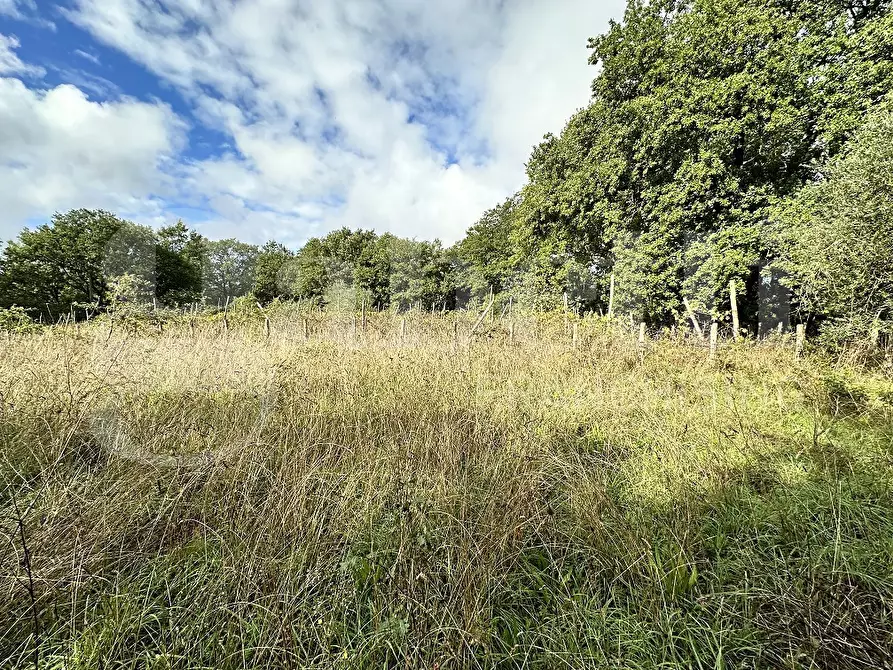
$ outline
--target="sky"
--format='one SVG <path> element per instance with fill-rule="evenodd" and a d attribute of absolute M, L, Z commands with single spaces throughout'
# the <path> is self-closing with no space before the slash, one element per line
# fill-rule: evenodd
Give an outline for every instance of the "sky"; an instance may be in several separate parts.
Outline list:
<path fill-rule="evenodd" d="M 524 183 L 524 165 L 533 146 L 548 132 L 559 132 L 569 117 L 587 102 L 594 68 L 588 64 L 587 39 L 607 30 L 610 19 L 622 16 L 623 0 L 59 0 L 0 0 L 0 240 L 46 221 L 55 212 L 81 207 L 106 209 L 137 222 L 159 226 L 181 219 L 212 239 L 234 237 L 259 244 L 271 238 L 291 246 L 343 226 L 453 243 L 487 210 L 515 192 Z"/>

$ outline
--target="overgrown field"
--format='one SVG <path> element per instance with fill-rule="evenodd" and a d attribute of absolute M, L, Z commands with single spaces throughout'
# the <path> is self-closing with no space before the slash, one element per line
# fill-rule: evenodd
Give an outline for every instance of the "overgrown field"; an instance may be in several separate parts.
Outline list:
<path fill-rule="evenodd" d="M 85 668 L 384 668 L 530 667 L 535 668 L 893 668 L 893 383 L 886 373 L 835 366 L 813 353 L 795 363 L 790 343 L 723 343 L 714 361 L 689 341 L 664 337 L 639 350 L 633 335 L 595 326 L 582 328 L 575 349 L 560 324 L 520 322 L 511 344 L 505 326 L 490 323 L 469 343 L 470 321 L 455 336 L 451 317 L 413 316 L 402 339 L 398 318 L 373 315 L 365 333 L 313 320 L 305 342 L 301 323 L 274 323 L 268 338 L 262 322 L 168 326 L 160 333 L 94 325 L 0 338 L 0 474 L 3 550 L 0 554 L 0 663 L 6 667 Z"/>

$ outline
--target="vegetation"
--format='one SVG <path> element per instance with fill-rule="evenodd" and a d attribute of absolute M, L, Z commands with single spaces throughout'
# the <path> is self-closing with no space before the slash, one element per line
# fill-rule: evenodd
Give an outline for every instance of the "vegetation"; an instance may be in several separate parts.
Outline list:
<path fill-rule="evenodd" d="M 893 668 L 893 380 L 890 339 L 893 327 L 893 17 L 888 0 L 630 0 L 626 16 L 592 44 L 592 102 L 532 150 L 522 191 L 489 210 L 455 246 L 342 228 L 296 249 L 206 238 L 182 223 L 155 230 L 94 210 L 72 210 L 6 244 L 0 255 L 0 527 L 0 666 L 41 668 L 460 667 Z M 730 281 L 746 336 L 709 355 L 687 331 L 688 320 L 731 321 Z M 794 320 L 821 334 L 803 355 L 775 327 Z M 646 321 L 652 335 L 640 344 L 625 324 Z"/>
<path fill-rule="evenodd" d="M 618 307 L 652 323 L 671 323 L 681 315 L 682 298 L 686 296 L 715 319 L 729 317 L 728 281 L 738 281 L 744 319 L 756 333 L 760 273 L 776 260 L 770 217 L 773 206 L 796 194 L 803 185 L 821 179 L 825 162 L 838 154 L 872 108 L 893 88 L 893 69 L 887 56 L 893 42 L 893 19 L 888 2 L 848 3 L 820 0 L 766 2 L 750 0 L 631 1 L 623 22 L 592 42 L 591 62 L 602 67 L 594 82 L 592 103 L 573 117 L 560 137 L 550 137 L 533 151 L 516 219 L 516 238 L 540 256 L 562 254 L 585 264 L 612 268 L 618 281 Z M 605 282 L 596 283 L 593 305 L 606 306 Z"/>
<path fill-rule="evenodd" d="M 450 317 L 411 312 L 402 339 L 399 316 L 370 313 L 365 333 L 340 317 L 277 307 L 267 310 L 273 333 L 246 305 L 233 311 L 228 330 L 210 316 L 185 324 L 131 331 L 99 321 L 0 340 L 2 527 L 7 548 L 0 560 L 0 665 L 49 667 L 523 667 L 862 668 L 893 664 L 893 507 L 890 494 L 893 385 L 889 376 L 830 367 L 814 356 L 793 365 L 790 344 L 726 344 L 711 365 L 704 350 L 665 335 L 639 353 L 635 340 L 595 319 L 581 320 L 574 350 L 559 318 L 517 319 L 511 346 L 506 322 L 487 324 L 470 342 L 473 314 L 460 320 L 455 340 Z M 307 343 L 300 319 L 309 319 Z"/>
<path fill-rule="evenodd" d="M 558 137 L 550 135 L 532 151 L 522 191 L 484 214 L 455 247 L 344 229 L 310 240 L 296 252 L 274 242 L 260 248 L 231 239 L 211 242 L 180 224 L 154 232 L 102 212 L 74 210 L 8 244 L 0 258 L 0 307 L 22 306 L 36 319 L 55 321 L 65 313 L 81 318 L 108 305 L 107 283 L 122 271 L 145 278 L 154 288 L 156 301 L 175 307 L 200 302 L 219 307 L 250 293 L 264 305 L 274 300 L 310 300 L 320 305 L 366 304 L 375 309 L 418 307 L 454 309 L 491 293 L 533 310 L 554 309 L 567 298 L 574 311 L 607 312 L 612 275 L 615 280 L 614 310 L 657 327 L 686 323 L 686 298 L 703 320 L 730 321 L 729 281 L 736 283 L 741 322 L 750 335 L 793 319 L 824 331 L 830 343 L 890 330 L 888 242 L 891 238 L 890 126 L 893 82 L 893 13 L 888 0 L 843 3 L 838 0 L 630 0 L 624 19 L 591 42 L 591 62 L 599 66 L 589 105 L 575 114 Z M 840 242 L 824 246 L 825 235 Z"/>
<path fill-rule="evenodd" d="M 296 253 L 273 241 L 261 247 L 230 239 L 211 241 L 180 223 L 154 231 L 103 211 L 77 210 L 58 215 L 35 231 L 25 230 L 4 248 L 0 262 L 0 308 L 21 307 L 37 321 L 52 322 L 69 315 L 81 320 L 108 309 L 112 303 L 111 287 L 123 274 L 138 277 L 148 288 L 138 299 L 175 309 L 198 304 L 222 308 L 237 298 L 251 295 L 263 304 L 278 300 L 306 300 L 322 306 L 334 302 L 336 307 L 365 303 L 374 309 L 405 308 L 410 305 L 455 307 L 457 299 L 458 264 L 452 251 L 445 250 L 439 242 L 416 241 L 365 231 L 338 230 L 310 241 Z"/>
<path fill-rule="evenodd" d="M 850 149 L 829 165 L 826 180 L 807 187 L 778 215 L 780 238 L 788 245 L 782 258 L 799 291 L 798 300 L 816 314 L 828 317 L 826 331 L 840 341 L 877 336 L 884 326 L 889 331 L 889 319 L 893 303 L 893 208 L 893 114 L 885 109 L 872 115 L 857 135 Z"/>

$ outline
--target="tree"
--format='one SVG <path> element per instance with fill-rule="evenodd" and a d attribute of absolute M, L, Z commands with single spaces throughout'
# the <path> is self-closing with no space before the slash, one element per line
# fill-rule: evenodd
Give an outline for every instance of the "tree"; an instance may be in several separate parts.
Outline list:
<path fill-rule="evenodd" d="M 27 308 L 35 316 L 42 315 L 44 319 L 56 320 L 75 306 L 89 303 L 101 307 L 107 303 L 108 279 L 127 272 L 149 282 L 154 281 L 154 243 L 151 230 L 123 220 L 106 211 L 80 209 L 53 216 L 50 223 L 41 225 L 35 230 L 23 230 L 17 239 L 5 247 L 0 258 L 0 274 L 2 281 L 0 292 L 4 306 L 18 305 Z"/>
<path fill-rule="evenodd" d="M 205 300 L 210 303 L 224 305 L 234 299 L 248 294 L 253 289 L 255 266 L 259 250 L 256 246 L 230 238 L 206 243 L 207 252 L 203 276 Z"/>
<path fill-rule="evenodd" d="M 322 238 L 311 238 L 295 256 L 294 262 L 290 264 L 289 273 L 292 293 L 295 297 L 317 301 L 321 304 L 333 297 L 333 291 L 337 292 L 341 304 L 346 300 L 357 307 L 365 299 L 368 305 L 380 309 L 386 308 L 390 300 L 390 257 L 388 251 L 388 234 L 380 237 L 373 232 L 343 228 L 332 232 Z"/>
<path fill-rule="evenodd" d="M 866 337 L 871 331 L 893 322 L 893 166 L 893 110 L 893 105 L 881 108 L 872 114 L 841 155 L 828 166 L 826 179 L 805 187 L 796 198 L 779 209 L 775 220 L 783 251 L 779 265 L 790 274 L 788 279 L 803 312 L 829 320 L 827 330 L 836 338 Z"/>
<path fill-rule="evenodd" d="M 512 239 L 520 196 L 516 194 L 499 205 L 487 211 L 467 232 L 464 238 L 457 246 L 458 257 L 465 266 L 465 275 L 464 280 L 471 291 L 479 293 L 487 292 L 492 289 L 496 292 L 501 292 L 509 287 L 516 273 L 515 245 Z"/>
<path fill-rule="evenodd" d="M 426 309 L 448 306 L 452 299 L 449 281 L 451 265 L 439 240 L 429 242 L 389 237 L 389 250 L 391 270 L 390 281 L 390 305 L 402 310 L 417 304 Z"/>
<path fill-rule="evenodd" d="M 288 298 L 292 297 L 289 289 L 287 276 L 285 274 L 286 266 L 294 259 L 294 254 L 283 245 L 270 240 L 259 251 L 256 262 L 253 284 L 253 292 L 257 300 L 264 305 L 278 298 Z"/>
<path fill-rule="evenodd" d="M 355 286 L 360 293 L 361 300 L 365 299 L 371 307 L 378 309 L 385 309 L 390 306 L 392 298 L 391 281 L 393 269 L 392 247 L 397 238 L 389 234 L 378 236 L 370 232 L 366 232 L 353 267 L 353 277 Z"/>
<path fill-rule="evenodd" d="M 684 295 L 718 318 L 728 313 L 727 286 L 731 278 L 740 283 L 744 316 L 756 314 L 758 271 L 773 260 L 767 244 L 769 214 L 775 205 L 817 177 L 823 163 L 836 154 L 864 116 L 893 84 L 889 54 L 893 45 L 893 23 L 888 2 L 860 3 L 858 7 L 829 0 L 691 0 L 630 1 L 623 22 L 613 23 L 608 33 L 591 41 L 591 63 L 601 68 L 592 85 L 592 103 L 573 117 L 559 137 L 549 136 L 533 151 L 513 233 L 521 255 L 553 289 L 560 273 L 549 279 L 550 262 L 562 257 L 582 267 L 614 269 L 618 279 L 617 306 L 655 322 L 674 320 Z M 602 294 L 607 288 L 603 271 L 592 275 Z"/>
<path fill-rule="evenodd" d="M 191 230 L 180 220 L 175 224 L 159 229 L 157 234 L 156 263 L 156 292 L 159 299 L 168 304 L 181 305 L 199 301 L 202 294 L 202 268 L 206 265 L 207 242 L 201 234 Z"/>

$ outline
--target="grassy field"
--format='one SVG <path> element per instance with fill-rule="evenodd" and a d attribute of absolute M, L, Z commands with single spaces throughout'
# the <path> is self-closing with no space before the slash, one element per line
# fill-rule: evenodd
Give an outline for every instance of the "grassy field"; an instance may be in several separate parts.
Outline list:
<path fill-rule="evenodd" d="M 311 315 L 306 342 L 301 319 L 274 319 L 267 338 L 262 319 L 169 324 L 161 331 L 99 324 L 0 338 L 0 474 L 3 550 L 0 554 L 0 666 L 55 668 L 511 668 L 893 668 L 893 382 L 888 373 L 834 365 L 813 351 L 795 363 L 790 342 L 724 343 L 711 363 L 705 349 L 681 338 L 650 339 L 642 352 L 632 335 L 593 321 L 581 323 L 575 349 L 560 318 L 519 319 L 510 343 L 507 323 L 487 323 L 470 339 L 473 315 L 453 327 L 453 316 L 410 315 L 403 338 L 399 316 L 370 314 L 365 331 L 349 317 Z"/>

